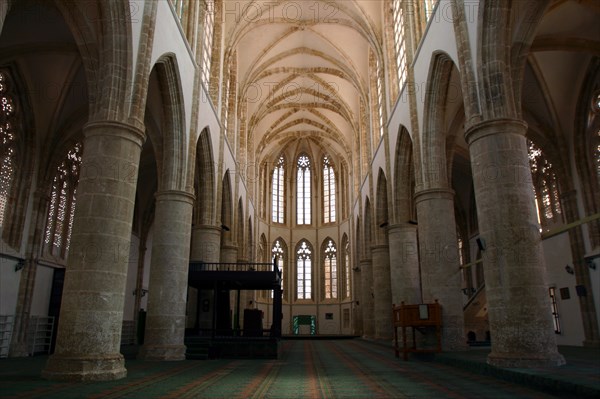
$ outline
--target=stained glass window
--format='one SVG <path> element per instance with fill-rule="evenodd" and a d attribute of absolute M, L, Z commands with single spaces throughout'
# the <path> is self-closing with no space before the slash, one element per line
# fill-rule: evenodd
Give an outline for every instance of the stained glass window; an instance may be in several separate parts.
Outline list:
<path fill-rule="evenodd" d="M 297 299 L 312 299 L 312 251 L 307 241 L 303 240 L 299 245 L 297 251 Z"/>
<path fill-rule="evenodd" d="M 307 155 L 302 155 L 298 157 L 297 168 L 297 224 L 302 225 L 311 225 L 311 179 L 310 160 Z"/>

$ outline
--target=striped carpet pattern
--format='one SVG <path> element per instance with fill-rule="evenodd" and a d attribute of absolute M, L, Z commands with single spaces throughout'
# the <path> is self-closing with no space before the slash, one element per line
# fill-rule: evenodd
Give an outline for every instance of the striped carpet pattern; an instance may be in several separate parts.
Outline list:
<path fill-rule="evenodd" d="M 405 362 L 394 357 L 391 349 L 360 340 L 291 340 L 282 342 L 281 357 L 276 360 L 227 360 L 190 360 L 178 362 L 148 362 L 133 360 L 127 362 L 128 376 L 122 380 L 97 383 L 68 383 L 47 381 L 40 378 L 40 373 L 45 364 L 45 358 L 5 359 L 0 361 L 0 398 L 196 398 L 405 398 L 552 398 L 552 396 L 490 377 L 478 375 L 439 363 L 418 361 Z"/>

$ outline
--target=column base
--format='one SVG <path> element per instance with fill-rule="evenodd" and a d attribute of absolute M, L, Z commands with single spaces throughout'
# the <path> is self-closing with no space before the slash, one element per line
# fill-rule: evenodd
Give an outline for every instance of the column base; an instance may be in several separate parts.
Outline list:
<path fill-rule="evenodd" d="M 119 352 L 118 354 L 102 355 L 91 357 L 72 357 L 57 355 L 52 355 L 48 360 L 46 367 L 42 372 L 42 377 L 49 380 L 76 382 L 101 381 L 109 381 L 121 379 L 127 377 L 127 371 L 124 365 L 124 358 Z"/>
<path fill-rule="evenodd" d="M 585 340 L 583 341 L 583 345 L 584 347 L 593 348 L 600 348 L 600 340 Z"/>
<path fill-rule="evenodd" d="M 145 345 L 140 348 L 139 354 L 137 358 L 149 361 L 180 361 L 186 359 L 186 345 Z"/>
<path fill-rule="evenodd" d="M 539 355 L 524 353 L 495 353 L 493 352 L 488 355 L 487 362 L 490 365 L 503 368 L 533 368 L 556 367 L 566 364 L 564 357 L 558 352 L 550 354 L 539 354 Z"/>

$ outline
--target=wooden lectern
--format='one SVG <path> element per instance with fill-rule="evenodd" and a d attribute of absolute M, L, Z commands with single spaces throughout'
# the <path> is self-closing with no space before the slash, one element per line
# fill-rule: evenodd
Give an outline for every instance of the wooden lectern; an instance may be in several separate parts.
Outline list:
<path fill-rule="evenodd" d="M 441 352 L 441 343 L 442 311 L 441 306 L 436 299 L 435 303 L 425 304 L 415 304 L 407 305 L 402 302 L 399 306 L 393 305 L 392 309 L 393 317 L 395 349 L 395 356 L 399 357 L 400 348 L 398 342 L 398 327 L 402 328 L 402 336 L 403 344 L 402 351 L 404 360 L 408 360 L 408 352 L 420 352 L 424 353 Z M 436 333 L 437 343 L 437 348 L 417 348 L 415 330 L 423 331 L 428 328 L 434 328 Z M 407 327 L 412 328 L 412 346 L 408 348 L 407 341 L 407 335 L 406 331 Z"/>

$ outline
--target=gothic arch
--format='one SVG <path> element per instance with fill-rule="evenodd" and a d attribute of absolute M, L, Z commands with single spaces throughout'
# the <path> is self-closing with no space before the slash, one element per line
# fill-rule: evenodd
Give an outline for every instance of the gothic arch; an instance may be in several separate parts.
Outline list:
<path fill-rule="evenodd" d="M 381 168 L 379 170 L 377 182 L 377 198 L 376 196 L 377 205 L 375 209 L 376 215 L 376 223 L 374 227 L 376 234 L 376 244 L 387 244 L 387 227 L 389 224 L 388 189 L 387 190 L 388 183 L 385 174 Z"/>
<path fill-rule="evenodd" d="M 414 205 L 413 201 L 414 191 L 414 170 L 412 141 L 410 135 L 405 127 L 401 126 L 399 133 L 399 138 L 397 142 L 394 163 L 395 167 L 394 178 L 394 214 L 396 223 L 405 223 L 414 219 Z"/>
<path fill-rule="evenodd" d="M 167 54 L 160 58 L 154 66 L 160 86 L 160 92 L 162 99 L 164 123 L 161 127 L 162 133 L 162 142 L 154 147 L 161 148 L 162 158 L 156 160 L 160 170 L 159 179 L 159 190 L 185 190 L 187 172 L 186 131 L 184 111 L 184 102 L 178 65 L 174 54 Z"/>
<path fill-rule="evenodd" d="M 448 158 L 446 118 L 446 108 L 449 97 L 448 92 L 450 84 L 451 74 L 455 66 L 450 56 L 442 52 L 438 52 L 433 55 L 426 94 L 424 112 L 424 119 L 420 154 L 421 174 L 417 176 L 417 184 L 421 189 L 436 188 L 449 188 Z"/>
<path fill-rule="evenodd" d="M 214 225 L 216 222 L 215 212 L 216 206 L 215 183 L 215 172 L 214 168 L 215 164 L 213 154 L 210 132 L 206 127 L 200 134 L 197 143 L 195 162 L 195 173 L 194 186 L 197 198 L 194 210 L 194 225 Z"/>

